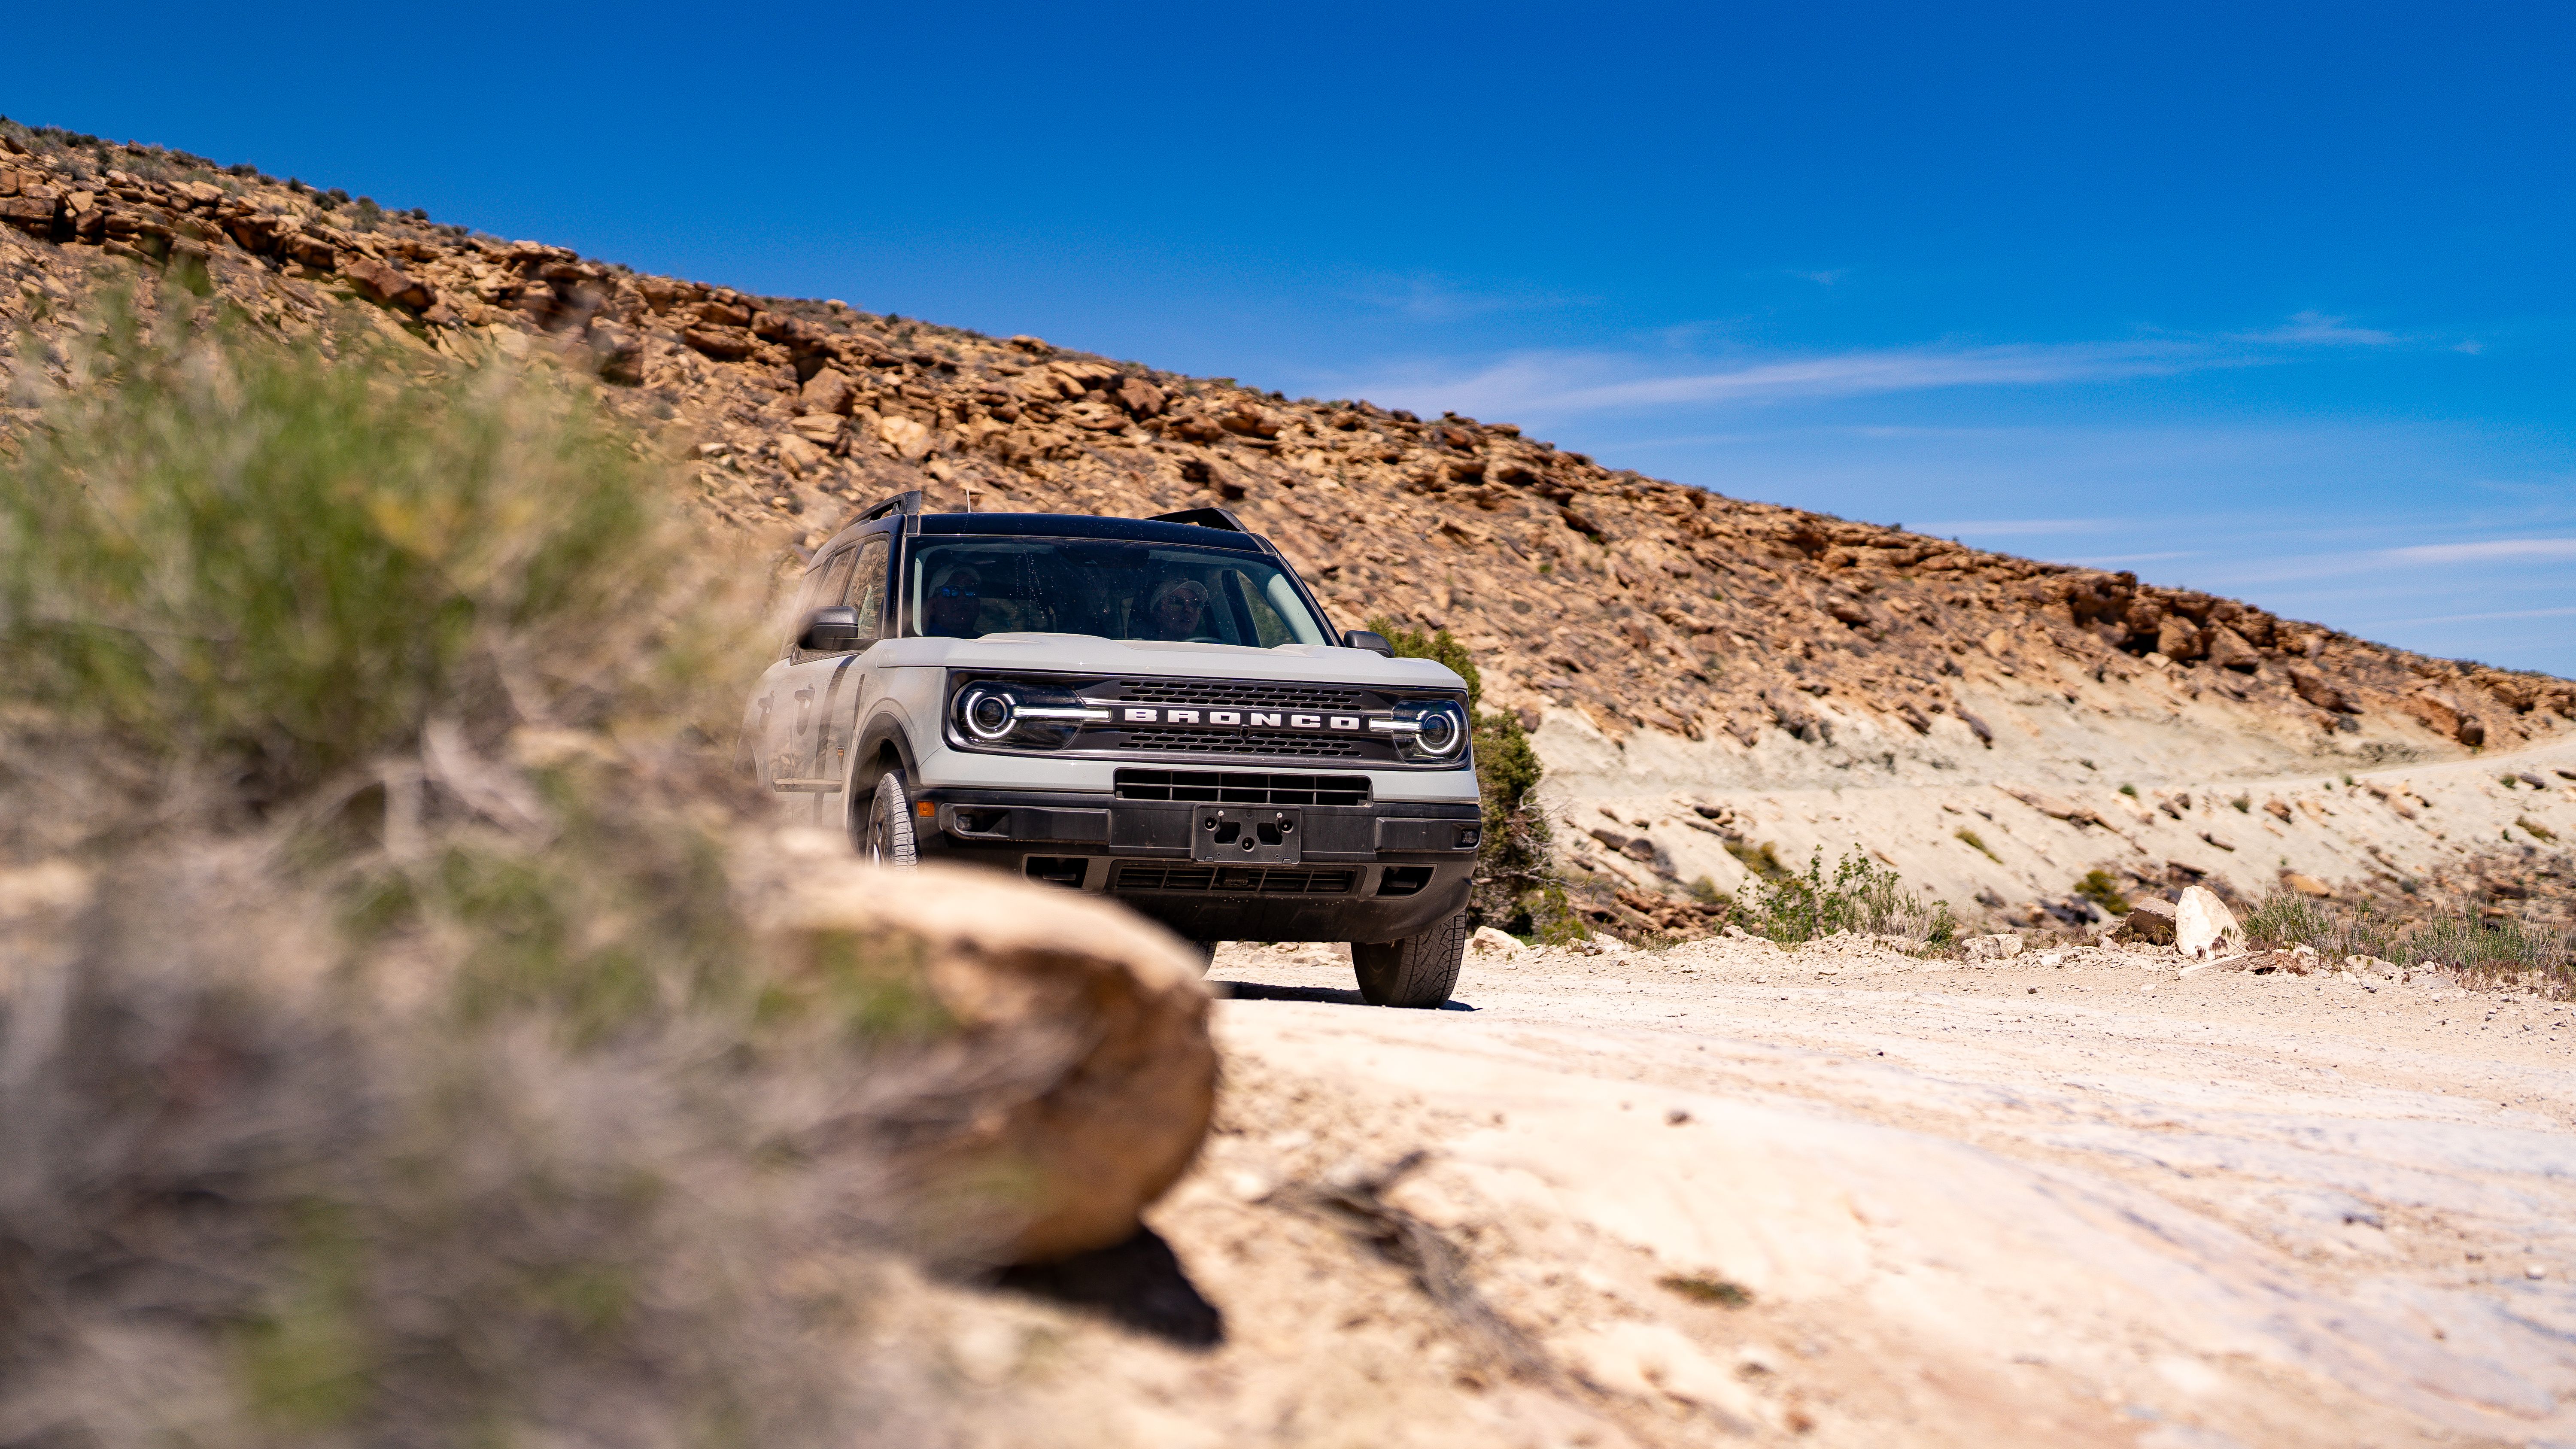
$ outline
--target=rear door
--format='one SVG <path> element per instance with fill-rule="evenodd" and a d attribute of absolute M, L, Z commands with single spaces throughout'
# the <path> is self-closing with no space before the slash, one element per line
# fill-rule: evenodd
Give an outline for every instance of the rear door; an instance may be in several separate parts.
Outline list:
<path fill-rule="evenodd" d="M 760 780 L 775 791 L 811 790 L 802 766 L 807 752 L 801 745 L 815 732 L 815 661 L 838 657 L 797 647 L 795 634 L 815 609 L 839 602 L 846 592 L 858 549 L 852 544 L 827 555 L 808 572 L 789 617 L 789 631 L 781 661 L 764 674 L 764 688 L 755 705 L 761 742 L 758 758 Z"/>
<path fill-rule="evenodd" d="M 805 793 L 813 803 L 814 819 L 821 824 L 836 819 L 854 728 L 874 678 L 864 666 L 864 656 L 884 638 L 889 537 L 880 533 L 862 538 L 821 578 L 812 608 L 846 603 L 857 612 L 861 634 L 852 650 L 792 652 L 788 667 L 781 672 L 778 746 L 773 756 L 772 788 Z"/>

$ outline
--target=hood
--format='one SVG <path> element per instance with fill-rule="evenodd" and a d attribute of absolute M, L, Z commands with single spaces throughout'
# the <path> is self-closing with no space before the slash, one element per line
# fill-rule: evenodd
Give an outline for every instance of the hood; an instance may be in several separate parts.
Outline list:
<path fill-rule="evenodd" d="M 1426 658 L 1388 658 L 1370 651 L 1330 645 L 1287 645 L 1266 649 L 1220 644 L 1114 640 L 1092 635 L 1041 633 L 1000 633 L 974 639 L 908 638 L 889 641 L 871 653 L 870 664 L 1200 678 L 1345 684 L 1354 686 L 1465 690 L 1464 681 L 1447 667 Z"/>

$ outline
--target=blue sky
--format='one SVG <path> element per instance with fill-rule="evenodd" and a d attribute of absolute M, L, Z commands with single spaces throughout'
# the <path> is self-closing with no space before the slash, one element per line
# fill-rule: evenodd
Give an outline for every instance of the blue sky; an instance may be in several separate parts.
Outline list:
<path fill-rule="evenodd" d="M 12 67 L 0 104 L 15 119 L 173 145 L 643 267 L 1052 341 L 1286 391 L 1512 420 L 1617 467 L 2238 596 L 2405 646 L 2576 675 L 2576 11 L 2543 6 L 1778 7 L 962 7 L 587 5 L 341 11 L 296 26 L 145 3 L 117 10 L 113 60 Z M 9 25 L 20 55 L 96 56 L 99 14 L 48 6 Z"/>

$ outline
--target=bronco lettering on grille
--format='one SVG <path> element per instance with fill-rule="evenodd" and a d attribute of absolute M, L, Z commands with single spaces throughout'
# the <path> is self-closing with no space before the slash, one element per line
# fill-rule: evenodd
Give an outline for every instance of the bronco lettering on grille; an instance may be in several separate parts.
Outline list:
<path fill-rule="evenodd" d="M 1369 717 L 1356 714 L 1316 714 L 1161 706 L 1118 706 L 1117 717 L 1122 725 L 1169 725 L 1239 727 L 1306 730 L 1351 733 L 1368 733 Z M 1115 701 L 1084 702 L 1115 705 Z"/>

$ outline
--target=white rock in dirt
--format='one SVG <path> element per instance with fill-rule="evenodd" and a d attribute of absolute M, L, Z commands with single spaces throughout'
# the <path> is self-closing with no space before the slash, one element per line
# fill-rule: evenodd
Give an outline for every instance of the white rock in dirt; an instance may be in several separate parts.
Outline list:
<path fill-rule="evenodd" d="M 1968 960 L 1987 960 L 2010 959 L 2017 956 L 2024 947 L 2024 940 L 2017 934 L 2005 933 L 1996 935 L 1972 937 L 1965 944 L 1965 953 Z"/>
<path fill-rule="evenodd" d="M 1478 928 L 1470 938 L 1469 948 L 1472 953 L 1498 954 L 1507 958 L 1518 955 L 1525 949 L 1520 942 L 1509 935 L 1491 926 L 1483 926 Z"/>
<path fill-rule="evenodd" d="M 2212 892 L 2200 886 L 2186 887 L 2175 907 L 2175 947 L 2181 955 L 2198 960 L 2208 960 L 2223 955 L 2238 953 L 2245 949 L 2245 935 L 2229 908 Z"/>

